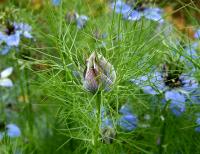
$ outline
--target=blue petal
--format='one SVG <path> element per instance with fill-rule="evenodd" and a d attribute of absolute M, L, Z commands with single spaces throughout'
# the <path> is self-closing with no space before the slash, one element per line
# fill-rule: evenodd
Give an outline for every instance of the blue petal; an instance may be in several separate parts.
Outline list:
<path fill-rule="evenodd" d="M 16 31 L 21 35 L 22 33 L 24 37 L 30 39 L 32 38 L 32 35 L 29 33 L 32 31 L 32 27 L 30 25 L 23 23 L 14 23 L 14 24 Z"/>
<path fill-rule="evenodd" d="M 11 47 L 9 46 L 5 46 L 1 49 L 0 53 L 1 55 L 5 55 L 10 51 Z"/>
<path fill-rule="evenodd" d="M 124 14 L 124 18 L 129 20 L 134 21 L 140 20 L 142 16 L 140 12 L 135 10 L 133 10 L 133 12 L 132 10 L 130 14 Z M 128 16 L 127 17 L 127 15 L 128 15 Z"/>
<path fill-rule="evenodd" d="M 173 114 L 177 116 L 180 116 L 184 111 L 185 113 L 185 103 L 173 101 L 171 101 L 170 108 Z"/>
<path fill-rule="evenodd" d="M 118 124 L 119 122 L 119 126 L 123 129 L 127 131 L 131 131 L 134 130 L 137 126 L 137 121 L 138 121 L 136 116 L 135 116 L 131 114 L 127 115 L 124 115 L 120 118 Z"/>
<path fill-rule="evenodd" d="M 112 128 L 113 127 L 113 123 L 111 118 L 105 117 L 107 118 L 102 119 L 101 124 L 101 128 L 105 128 L 110 127 Z"/>
<path fill-rule="evenodd" d="M 153 72 L 155 73 L 144 76 L 141 77 L 136 79 L 131 79 L 131 82 L 135 83 L 137 85 L 141 88 L 142 88 L 145 93 L 155 95 L 160 93 L 157 91 L 163 91 L 165 87 L 161 73 L 157 72 Z"/>
<path fill-rule="evenodd" d="M 199 39 L 200 37 L 200 29 L 198 29 L 194 35 L 195 38 Z"/>
<path fill-rule="evenodd" d="M 18 126 L 14 124 L 8 124 L 6 127 L 7 131 L 7 135 L 12 138 L 13 137 L 19 137 L 21 134 L 21 132 Z"/>
<path fill-rule="evenodd" d="M 119 111 L 120 113 L 126 115 L 127 114 L 131 114 L 132 112 L 131 108 L 129 104 L 126 104 L 122 106 Z"/>
<path fill-rule="evenodd" d="M 122 1 L 121 0 L 117 0 L 119 1 L 116 1 L 116 4 L 114 3 L 111 4 L 111 7 L 114 11 L 114 8 L 116 13 L 125 15 L 129 13 L 131 10 L 131 6 L 130 6 Z"/>
<path fill-rule="evenodd" d="M 199 87 L 198 83 L 195 79 L 195 78 L 190 77 L 187 75 L 183 75 L 181 76 L 180 77 L 180 78 L 182 82 L 183 86 L 182 87 L 185 91 L 189 92 L 194 91 Z"/>
<path fill-rule="evenodd" d="M 88 17 L 84 15 L 82 15 L 78 17 L 77 20 L 77 27 L 80 29 L 82 29 L 85 25 L 88 20 Z"/>
<path fill-rule="evenodd" d="M 165 94 L 165 98 L 167 101 L 170 100 L 174 102 L 175 104 L 175 102 L 180 103 L 185 103 L 186 99 L 185 95 L 184 95 L 179 92 L 175 90 L 170 90 L 172 91 L 166 91 Z"/>
<path fill-rule="evenodd" d="M 155 21 L 159 21 L 161 23 L 164 21 L 162 17 L 162 13 L 161 9 L 157 8 L 148 8 L 144 10 L 144 15 L 147 19 Z"/>
<path fill-rule="evenodd" d="M 7 36 L 7 37 L 5 41 L 8 46 L 18 46 L 20 41 L 20 33 L 16 32 L 15 34 Z"/>
<path fill-rule="evenodd" d="M 150 86 L 145 86 L 141 89 L 143 89 L 144 93 L 154 95 L 158 94 L 158 92 L 154 90 L 154 88 Z"/>
<path fill-rule="evenodd" d="M 61 0 L 52 0 L 52 4 L 55 6 L 58 6 L 60 4 Z"/>

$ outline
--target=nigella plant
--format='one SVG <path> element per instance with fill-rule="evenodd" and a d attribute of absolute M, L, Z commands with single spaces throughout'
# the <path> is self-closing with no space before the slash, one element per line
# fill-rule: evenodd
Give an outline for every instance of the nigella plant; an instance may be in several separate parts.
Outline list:
<path fill-rule="evenodd" d="M 143 17 L 145 17 L 147 19 L 159 22 L 159 23 L 163 23 L 164 19 L 162 18 L 163 12 L 160 8 L 145 7 L 142 3 L 143 2 L 135 3 L 135 6 L 133 7 L 127 4 L 121 0 L 117 0 L 116 3 L 114 1 L 111 5 L 111 8 L 113 11 L 114 9 L 117 14 L 122 14 L 123 18 L 127 20 L 135 21 L 139 20 Z"/>
<path fill-rule="evenodd" d="M 179 116 L 185 111 L 185 106 L 187 101 L 193 103 L 197 103 L 199 102 L 195 102 L 196 96 L 192 95 L 198 90 L 198 83 L 195 78 L 191 77 L 190 74 L 185 74 L 181 71 L 183 71 L 179 65 L 175 62 L 171 63 L 165 63 L 162 67 L 162 71 L 160 72 L 156 70 L 154 72 L 144 76 L 130 80 L 141 88 L 142 88 L 145 93 L 153 95 L 164 94 L 164 98 L 161 102 L 165 105 L 167 102 L 171 102 L 170 103 L 169 107 L 174 115 Z"/>
<path fill-rule="evenodd" d="M 84 28 L 86 24 L 89 19 L 88 16 L 84 15 L 79 15 L 78 13 L 74 12 L 68 12 L 66 15 L 66 21 L 71 24 L 76 23 L 78 29 L 80 29 Z"/>
<path fill-rule="evenodd" d="M 11 124 L 13 123 L 5 125 L 5 128 L 2 128 L 0 131 L 0 142 L 2 140 L 4 136 L 7 136 L 11 138 L 19 137 L 21 135 L 21 131 L 19 127 L 15 124 Z"/>
<path fill-rule="evenodd" d="M 31 39 L 32 37 L 31 33 L 32 27 L 27 24 L 23 23 L 19 23 L 13 22 L 15 23 L 10 22 L 6 22 L 8 23 L 4 26 L 2 26 L 0 33 L 0 45 L 1 49 L 0 54 L 4 55 L 7 54 L 12 47 L 16 47 L 19 46 L 20 41 L 21 37 L 22 36 L 26 38 Z"/>
<path fill-rule="evenodd" d="M 87 60 L 86 63 L 86 69 L 85 67 L 83 82 L 84 88 L 93 93 L 97 92 L 99 90 L 109 91 L 114 83 L 116 79 L 116 73 L 114 67 L 101 55 L 95 52 L 93 52 Z"/>
<path fill-rule="evenodd" d="M 13 72 L 13 68 L 11 67 L 9 67 L 5 69 L 0 73 L 0 86 L 5 87 L 12 87 L 13 85 L 12 81 L 8 78 L 12 73 Z"/>
<path fill-rule="evenodd" d="M 133 113 L 129 104 L 124 104 L 126 105 L 123 105 L 119 111 L 121 115 L 119 119 L 118 120 L 118 125 L 124 130 L 129 132 L 130 131 L 134 131 L 132 130 L 136 129 L 138 123 L 138 119 L 136 115 L 134 114 Z"/>

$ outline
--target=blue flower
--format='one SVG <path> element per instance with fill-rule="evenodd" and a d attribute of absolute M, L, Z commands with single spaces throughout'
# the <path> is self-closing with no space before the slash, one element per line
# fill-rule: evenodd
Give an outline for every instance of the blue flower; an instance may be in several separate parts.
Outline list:
<path fill-rule="evenodd" d="M 58 6 L 60 4 L 61 0 L 52 0 L 52 4 L 55 6 Z"/>
<path fill-rule="evenodd" d="M 23 23 L 14 23 L 14 28 L 15 26 L 16 31 L 20 33 L 20 35 L 22 35 L 26 38 L 30 39 L 34 37 L 31 35 L 32 27 L 30 25 Z"/>
<path fill-rule="evenodd" d="M 31 32 L 32 28 L 28 24 L 22 23 L 17 23 L 15 22 L 7 26 L 4 32 L 0 32 L 0 44 L 2 47 L 0 53 L 0 54 L 4 55 L 8 53 L 12 46 L 13 47 L 17 47 L 19 45 L 20 41 L 20 37 L 22 36 L 26 38 L 31 39 L 32 37 Z"/>
<path fill-rule="evenodd" d="M 136 116 L 132 113 L 129 105 L 127 104 L 126 104 L 122 106 L 119 112 L 122 114 L 118 121 L 118 125 L 124 130 L 127 131 L 133 131 L 137 126 L 138 121 L 137 116 Z"/>
<path fill-rule="evenodd" d="M 1 50 L 0 48 L 0 53 L 1 55 L 5 55 L 10 51 L 11 47 L 9 46 L 3 46 Z"/>
<path fill-rule="evenodd" d="M 21 132 L 18 126 L 14 124 L 8 124 L 6 127 L 6 132 L 8 136 L 12 138 L 15 137 L 19 137 L 21 134 Z"/>
<path fill-rule="evenodd" d="M 145 17 L 150 20 L 157 21 L 160 23 L 164 22 L 164 21 L 162 17 L 162 15 L 163 11 L 161 9 L 157 8 L 148 8 L 144 9 L 144 17 Z"/>
<path fill-rule="evenodd" d="M 129 104 L 125 104 L 120 108 L 119 112 L 124 115 L 131 114 L 132 114 L 132 112 L 131 108 Z"/>
<path fill-rule="evenodd" d="M 175 90 L 170 90 L 172 91 L 166 91 L 165 94 L 165 99 L 166 101 L 170 101 L 170 108 L 173 114 L 177 116 L 180 116 L 184 111 L 185 113 L 185 108 L 186 96 L 179 92 Z"/>
<path fill-rule="evenodd" d="M 0 31 L 1 38 L 1 42 L 5 42 L 7 46 L 18 46 L 20 41 L 20 34 L 17 30 L 15 33 L 10 35 L 4 34 L 1 32 Z"/>
<path fill-rule="evenodd" d="M 127 15 L 129 16 L 125 15 L 124 14 L 124 18 L 132 21 L 140 20 L 142 16 L 142 15 L 139 11 L 135 10 L 133 10 L 133 12 L 132 10 L 130 14 Z"/>
<path fill-rule="evenodd" d="M 119 119 L 119 123 L 120 127 L 121 127 L 125 130 L 130 131 L 134 130 L 137 126 L 137 117 L 135 115 L 129 114 L 128 115 L 124 115 Z"/>
<path fill-rule="evenodd" d="M 114 11 L 118 14 L 121 14 L 126 16 L 131 10 L 131 6 L 130 6 L 122 1 L 123 0 L 117 0 L 115 4 L 115 2 L 111 4 L 111 9 L 115 10 L 114 9 L 116 10 Z"/>
<path fill-rule="evenodd" d="M 84 15 L 80 15 L 76 12 L 68 12 L 66 15 L 66 21 L 70 24 L 76 24 L 77 28 L 80 29 L 84 28 L 84 27 L 89 19 L 88 16 Z"/>
<path fill-rule="evenodd" d="M 156 21 L 160 23 L 162 23 L 164 21 L 162 17 L 163 11 L 161 9 L 157 8 L 146 8 L 140 9 L 136 7 L 135 9 L 131 8 L 131 6 L 125 3 L 121 0 L 117 0 L 119 1 L 116 1 L 116 3 L 112 3 L 111 6 L 111 8 L 113 11 L 114 9 L 117 14 L 122 14 L 123 18 L 127 20 L 136 21 L 140 20 L 142 17 L 143 16 L 148 19 L 151 20 Z"/>
<path fill-rule="evenodd" d="M 161 93 L 165 88 L 165 83 L 164 85 L 162 74 L 159 72 L 153 72 L 155 73 L 150 73 L 144 76 L 137 78 L 129 80 L 142 88 L 144 92 L 148 94 L 155 95 Z"/>
<path fill-rule="evenodd" d="M 162 73 L 155 71 L 154 73 L 150 73 L 147 75 L 135 79 L 131 79 L 131 83 L 132 82 L 140 87 L 144 92 L 145 93 L 153 95 L 158 95 L 156 94 L 164 93 L 165 98 L 163 102 L 166 103 L 166 101 L 170 101 L 170 105 L 169 107 L 173 114 L 177 116 L 180 116 L 185 110 L 185 104 L 187 100 L 194 104 L 194 103 L 198 103 L 200 99 L 199 94 L 200 94 L 198 90 L 199 86 L 198 82 L 192 77 L 189 76 L 191 75 L 183 74 L 179 75 L 178 80 L 177 78 L 178 85 L 179 86 L 175 85 L 171 87 L 171 84 L 175 84 L 177 83 L 174 79 L 175 83 L 173 83 L 173 80 L 169 85 L 170 80 L 167 79 L 167 80 L 163 77 Z"/>
<path fill-rule="evenodd" d="M 6 135 L 11 138 L 13 138 L 21 136 L 21 131 L 19 127 L 17 125 L 13 124 L 7 124 L 5 130 L 6 131 L 0 132 L 0 142 L 2 140 L 5 135 Z"/>
<path fill-rule="evenodd" d="M 88 17 L 84 15 L 79 15 L 81 16 L 78 16 L 76 20 L 77 24 L 77 28 L 80 29 L 82 29 L 86 24 L 88 20 Z"/>
<path fill-rule="evenodd" d="M 194 35 L 195 38 L 198 39 L 200 38 L 200 29 L 198 29 Z"/>

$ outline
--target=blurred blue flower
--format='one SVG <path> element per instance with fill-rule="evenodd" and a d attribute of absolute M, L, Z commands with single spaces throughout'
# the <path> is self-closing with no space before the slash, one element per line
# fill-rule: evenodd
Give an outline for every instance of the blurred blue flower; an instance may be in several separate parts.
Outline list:
<path fill-rule="evenodd" d="M 23 23 L 14 23 L 14 28 L 15 26 L 16 31 L 20 33 L 20 35 L 22 35 L 26 38 L 30 39 L 33 38 L 31 34 L 32 28 L 30 25 Z"/>
<path fill-rule="evenodd" d="M 194 35 L 195 38 L 198 39 L 200 38 L 200 29 L 198 29 Z"/>
<path fill-rule="evenodd" d="M 60 4 L 61 0 L 52 0 L 52 4 L 55 6 L 58 6 Z"/>
<path fill-rule="evenodd" d="M 1 32 L 0 31 L 1 38 L 1 42 L 5 42 L 7 46 L 18 46 L 20 41 L 20 34 L 17 30 L 15 33 L 10 35 L 4 34 Z"/>
<path fill-rule="evenodd" d="M 132 79 L 130 81 L 137 85 L 141 88 L 142 88 L 144 92 L 148 94 L 155 95 L 161 93 L 166 87 L 161 73 L 156 71 L 157 72 L 146 74 L 148 75 L 143 76 L 138 78 Z"/>
<path fill-rule="evenodd" d="M 163 77 L 162 73 L 155 71 L 154 73 L 150 73 L 147 75 L 138 78 L 132 79 L 131 80 L 134 84 L 138 85 L 144 92 L 145 93 L 153 95 L 156 95 L 160 93 L 164 93 L 164 99 L 163 103 L 166 103 L 166 101 L 170 101 L 170 109 L 174 115 L 179 116 L 185 111 L 185 104 L 187 100 L 191 103 L 199 103 L 199 95 L 200 93 L 197 94 L 197 90 L 199 87 L 199 85 L 196 79 L 192 77 L 191 78 L 189 74 L 182 74 L 180 75 L 178 80 L 181 84 L 178 86 L 171 87 L 166 83 L 164 78 Z"/>
<path fill-rule="evenodd" d="M 137 116 L 134 115 L 131 111 L 131 109 L 129 105 L 127 104 L 126 104 L 122 106 L 119 112 L 122 114 L 118 121 L 118 125 L 124 130 L 129 131 L 133 131 L 137 126 L 138 121 Z"/>
<path fill-rule="evenodd" d="M 160 23 L 164 22 L 164 19 L 162 17 L 163 11 L 159 8 L 147 8 L 145 9 L 144 10 L 144 17 L 150 20 L 157 21 Z"/>
<path fill-rule="evenodd" d="M 18 126 L 14 124 L 9 124 L 7 125 L 6 126 L 6 132 L 8 136 L 12 138 L 15 137 L 19 137 L 21 134 L 21 132 Z"/>
<path fill-rule="evenodd" d="M 134 10 L 132 7 L 121 0 L 119 0 L 117 1 L 112 3 L 111 5 L 111 9 L 115 11 L 118 14 L 122 14 L 123 18 L 127 20 L 135 21 L 140 20 L 142 16 L 143 16 L 148 19 L 151 20 L 156 21 L 160 23 L 161 23 L 165 20 L 162 17 L 163 11 L 159 8 L 148 8 L 140 9 L 136 7 Z"/>
<path fill-rule="evenodd" d="M 117 14 L 121 14 L 126 16 L 131 10 L 131 6 L 130 6 L 122 1 L 123 0 L 117 0 L 116 3 L 114 1 L 111 5 L 111 8 L 113 11 L 114 9 Z"/>
<path fill-rule="evenodd" d="M 125 104 L 120 108 L 119 112 L 124 115 L 131 114 L 132 114 L 132 111 L 130 105 L 126 103 L 127 104 Z"/>
<path fill-rule="evenodd" d="M 175 90 L 170 90 L 172 91 L 166 91 L 165 94 L 165 99 L 166 101 L 170 101 L 170 107 L 169 107 L 174 115 L 179 116 L 185 111 L 185 108 L 186 96 L 179 92 Z"/>
<path fill-rule="evenodd" d="M 0 44 L 2 47 L 1 52 L 0 50 L 0 54 L 4 55 L 8 53 L 11 48 L 11 47 L 15 47 L 19 45 L 20 41 L 20 37 L 23 36 L 26 38 L 31 39 L 32 37 L 31 32 L 32 28 L 28 24 L 22 23 L 17 23 L 15 22 L 11 24 L 7 27 L 6 27 L 5 31 L 1 32 L 0 33 Z"/>
<path fill-rule="evenodd" d="M 200 117 L 198 117 L 196 121 L 197 126 L 198 125 L 195 129 L 196 132 L 200 132 Z"/>
<path fill-rule="evenodd" d="M 137 117 L 135 115 L 129 114 L 128 115 L 124 115 L 119 119 L 119 123 L 120 127 L 121 127 L 125 130 L 130 131 L 134 130 L 137 126 Z"/>
<path fill-rule="evenodd" d="M 15 124 L 7 124 L 5 130 L 2 132 L 0 132 L 0 142 L 3 138 L 5 134 L 6 135 L 11 138 L 13 138 L 21 136 L 21 131 L 19 127 Z"/>
<path fill-rule="evenodd" d="M 89 17 L 85 15 L 80 15 L 76 12 L 72 11 L 74 12 L 67 12 L 66 17 L 65 16 L 66 21 L 70 24 L 76 24 L 77 28 L 80 29 L 84 28 L 84 27 L 89 19 Z"/>
<path fill-rule="evenodd" d="M 129 16 L 124 15 L 124 18 L 132 21 L 140 20 L 142 16 L 142 15 L 139 11 L 135 10 L 133 10 L 133 12 L 132 10 L 130 14 L 127 15 Z"/>
<path fill-rule="evenodd" d="M 0 49 L 0 53 L 1 55 L 5 55 L 10 51 L 11 47 L 9 46 L 4 46 Z"/>
<path fill-rule="evenodd" d="M 77 28 L 80 29 L 82 29 L 86 24 L 88 20 L 88 17 L 84 15 L 79 15 L 81 16 L 78 16 L 76 20 L 77 24 Z"/>

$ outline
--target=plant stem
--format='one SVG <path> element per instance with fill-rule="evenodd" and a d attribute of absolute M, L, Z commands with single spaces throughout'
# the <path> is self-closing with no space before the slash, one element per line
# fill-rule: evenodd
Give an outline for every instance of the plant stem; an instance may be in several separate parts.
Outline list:
<path fill-rule="evenodd" d="M 162 114 L 164 118 L 164 121 L 161 128 L 160 133 L 160 139 L 159 150 L 159 154 L 160 154 L 164 153 L 163 149 L 163 145 L 165 140 L 166 132 L 166 126 L 167 122 L 166 124 L 167 120 L 167 106 L 169 105 L 170 101 L 166 102 L 166 103 L 162 111 L 163 114 Z"/>
<path fill-rule="evenodd" d="M 101 92 L 99 91 L 96 96 L 96 102 L 97 114 L 96 112 L 97 116 L 97 120 L 96 129 L 95 142 L 95 146 L 99 145 L 98 144 L 98 138 L 100 130 L 100 127 L 101 123 L 100 125 L 101 121 L 101 100 L 102 102 L 101 96 Z"/>

